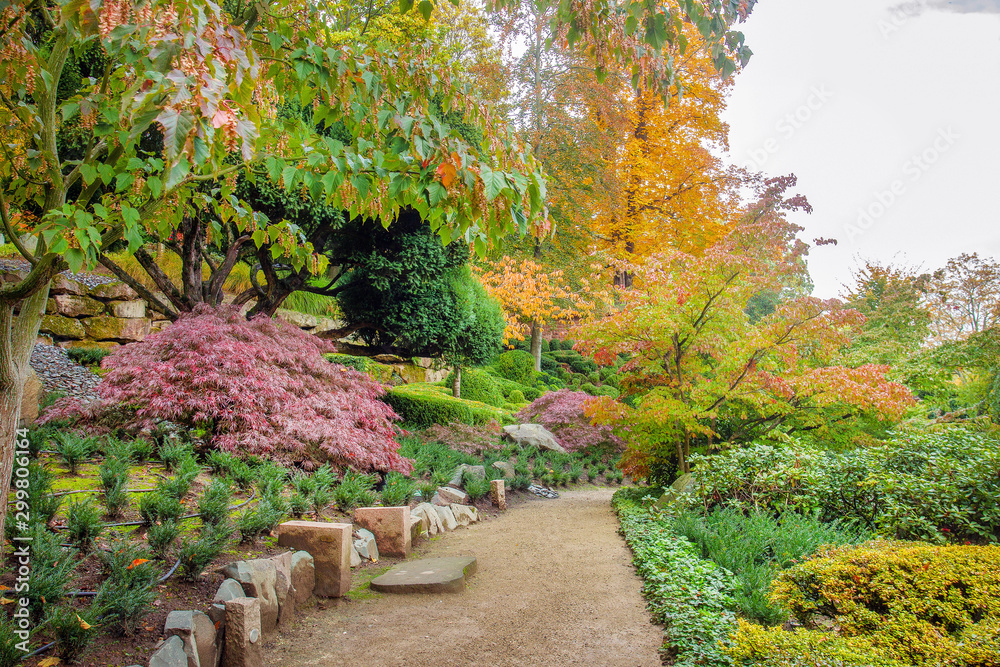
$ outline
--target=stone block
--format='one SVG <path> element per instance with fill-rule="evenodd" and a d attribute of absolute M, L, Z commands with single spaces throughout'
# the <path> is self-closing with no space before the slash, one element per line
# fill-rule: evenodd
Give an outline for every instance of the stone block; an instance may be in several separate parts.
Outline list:
<path fill-rule="evenodd" d="M 436 495 L 440 501 L 434 503 L 440 505 L 463 504 L 467 504 L 470 500 L 468 495 L 462 490 L 449 487 L 438 487 Z"/>
<path fill-rule="evenodd" d="M 358 551 L 354 540 L 352 540 L 350 546 L 350 567 L 353 568 L 360 566 L 362 562 L 362 559 Z"/>
<path fill-rule="evenodd" d="M 184 652 L 187 657 L 187 667 L 217 667 L 219 659 L 216 644 L 216 629 L 214 623 L 209 616 L 199 611 L 173 611 L 168 614 L 164 627 L 164 633 L 166 637 L 175 636 L 180 637 L 184 644 Z"/>
<path fill-rule="evenodd" d="M 103 303 L 87 296 L 71 294 L 58 294 L 51 297 L 47 302 L 46 314 L 57 314 L 74 318 L 101 315 L 106 308 Z"/>
<path fill-rule="evenodd" d="M 216 593 L 211 606 L 209 608 L 208 615 L 221 633 L 224 629 L 225 623 L 225 602 L 231 599 L 246 597 L 242 587 L 235 579 L 226 578 L 222 583 Z"/>
<path fill-rule="evenodd" d="M 565 453 L 566 451 L 558 442 L 553 434 L 541 425 L 535 424 L 523 424 L 521 425 L 509 425 L 504 427 L 504 437 L 525 448 L 530 447 L 535 447 L 541 450 L 545 450 Z"/>
<path fill-rule="evenodd" d="M 501 510 L 506 510 L 505 489 L 505 484 L 504 480 L 492 480 L 490 486 L 490 495 L 492 503 L 494 506 Z"/>
<path fill-rule="evenodd" d="M 151 322 L 150 329 L 150 333 L 158 333 L 162 331 L 168 327 L 171 323 L 171 321 L 165 319 L 163 320 L 158 320 Z"/>
<path fill-rule="evenodd" d="M 411 510 L 411 514 L 423 517 L 427 520 L 427 531 L 428 535 L 433 536 L 444 530 L 434 505 L 425 502 L 419 504 Z"/>
<path fill-rule="evenodd" d="M 101 349 L 113 352 L 123 346 L 119 342 L 107 341 L 77 340 L 79 341 L 64 341 L 59 343 L 58 346 L 66 349 L 79 348 Z"/>
<path fill-rule="evenodd" d="M 240 584 L 247 596 L 260 600 L 261 631 L 266 635 L 273 633 L 278 622 L 279 608 L 276 589 L 277 581 L 277 568 L 272 561 L 264 559 L 234 562 L 224 567 L 219 571 L 225 576 L 234 579 Z"/>
<path fill-rule="evenodd" d="M 400 507 L 377 507 L 359 508 L 354 511 L 354 523 L 371 531 L 374 535 L 379 552 L 384 556 L 404 557 L 408 556 L 411 548 L 410 519 L 410 509 L 407 505 Z"/>
<path fill-rule="evenodd" d="M 130 287 L 121 282 L 113 282 L 100 284 L 89 289 L 89 295 L 97 299 L 105 301 L 126 300 L 133 300 L 139 297 Z"/>
<path fill-rule="evenodd" d="M 39 332 L 49 334 L 56 338 L 83 339 L 88 334 L 80 320 L 56 315 L 44 315 L 41 322 Z"/>
<path fill-rule="evenodd" d="M 292 585 L 295 591 L 295 600 L 297 605 L 301 605 L 312 596 L 316 581 L 314 559 L 312 555 L 305 551 L 297 551 L 292 554 L 291 561 L 291 577 Z"/>
<path fill-rule="evenodd" d="M 112 302 L 108 304 L 108 310 L 113 316 L 121 318 L 142 318 L 146 317 L 147 306 L 145 301 L 140 299 Z"/>
<path fill-rule="evenodd" d="M 185 651 L 184 641 L 178 636 L 172 636 L 167 638 L 151 656 L 149 663 L 149 667 L 189 667 L 190 664 L 187 653 Z"/>
<path fill-rule="evenodd" d="M 131 342 L 143 340 L 151 332 L 151 322 L 146 319 L 133 319 L 108 316 L 98 316 L 81 320 L 87 337 L 97 340 L 110 340 Z"/>
<path fill-rule="evenodd" d="M 458 488 L 462 488 L 464 476 L 467 472 L 481 480 L 485 480 L 486 476 L 485 467 L 481 465 L 476 465 L 461 464 L 457 468 L 451 479 L 448 483 L 448 487 Z"/>
<path fill-rule="evenodd" d="M 289 551 L 267 559 L 275 564 L 277 574 L 275 588 L 278 605 L 278 624 L 286 624 L 291 622 L 295 614 L 295 592 L 292 584 L 291 563 L 293 552 Z"/>
<path fill-rule="evenodd" d="M 308 552 L 314 558 L 315 576 L 315 585 L 314 594 L 323 597 L 341 597 L 350 590 L 351 580 L 350 557 L 353 528 L 351 524 L 330 523 L 307 521 L 289 521 L 278 526 L 278 545 Z"/>
<path fill-rule="evenodd" d="M 62 294 L 85 295 L 88 293 L 88 287 L 84 284 L 70 278 L 63 274 L 57 274 L 53 279 L 50 286 L 50 295 Z"/>
<path fill-rule="evenodd" d="M 467 526 L 479 520 L 477 512 L 475 507 L 465 505 L 453 504 L 450 508 L 455 518 L 456 522 L 459 526 Z"/>
<path fill-rule="evenodd" d="M 379 559 L 379 552 L 376 540 L 374 534 L 366 529 L 361 528 L 355 530 L 353 535 L 354 539 L 353 543 L 355 551 L 361 559 L 365 559 L 376 563 Z"/>
<path fill-rule="evenodd" d="M 279 308 L 276 313 L 276 316 L 291 324 L 303 329 L 311 329 L 316 327 L 318 322 L 315 316 L 286 309 Z"/>
<path fill-rule="evenodd" d="M 264 667 L 261 649 L 262 631 L 261 625 L 260 604 L 257 598 L 245 597 L 225 601 L 226 623 L 225 646 L 222 663 L 222 667 Z"/>
<path fill-rule="evenodd" d="M 416 543 L 420 536 L 426 533 L 426 525 L 427 521 L 426 518 L 413 515 L 410 516 L 410 533 L 411 545 Z"/>
<path fill-rule="evenodd" d="M 458 525 L 453 512 L 450 506 L 436 506 L 435 509 L 440 519 L 444 531 L 452 531 L 456 529 Z"/>
<path fill-rule="evenodd" d="M 508 462 L 504 461 L 497 461 L 492 464 L 492 468 L 502 471 L 505 479 L 512 479 L 517 476 L 514 466 Z"/>

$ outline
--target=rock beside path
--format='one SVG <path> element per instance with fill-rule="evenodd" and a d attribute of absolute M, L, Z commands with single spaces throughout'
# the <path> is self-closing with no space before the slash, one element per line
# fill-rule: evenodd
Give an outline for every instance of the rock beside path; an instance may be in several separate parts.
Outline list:
<path fill-rule="evenodd" d="M 504 426 L 505 437 L 523 447 L 535 447 L 541 450 L 545 450 L 565 453 L 566 451 L 558 442 L 552 433 L 539 424 L 522 424 Z"/>
<path fill-rule="evenodd" d="M 465 589 L 466 579 L 476 573 L 477 562 L 475 557 L 453 557 L 449 558 L 430 558 L 401 563 L 370 582 L 370 587 L 376 591 L 390 593 L 435 593 L 460 592 Z"/>

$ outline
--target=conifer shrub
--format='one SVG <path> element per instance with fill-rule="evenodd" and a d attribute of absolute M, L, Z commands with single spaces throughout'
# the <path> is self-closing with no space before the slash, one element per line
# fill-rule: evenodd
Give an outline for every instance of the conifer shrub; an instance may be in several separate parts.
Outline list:
<path fill-rule="evenodd" d="M 92 438 L 72 431 L 62 431 L 55 434 L 51 442 L 55 450 L 67 465 L 70 474 L 76 475 L 78 464 L 90 456 L 93 452 L 95 447 Z"/>
<path fill-rule="evenodd" d="M 440 443 L 450 449 L 472 455 L 481 455 L 486 452 L 491 452 L 499 450 L 501 446 L 502 427 L 494 420 L 480 426 L 474 426 L 460 423 L 450 424 L 437 424 L 424 430 L 421 435 L 424 440 Z"/>
<path fill-rule="evenodd" d="M 132 636 L 141 626 L 142 621 L 153 609 L 153 603 L 156 598 L 159 573 L 148 550 L 141 544 L 123 538 L 113 542 L 109 550 L 98 552 L 108 576 L 99 589 L 93 606 L 101 611 L 102 625 L 119 635 Z"/>
<path fill-rule="evenodd" d="M 69 506 L 67 514 L 67 533 L 69 541 L 85 552 L 91 548 L 96 538 L 103 532 L 104 526 L 100 509 L 89 499 L 84 501 L 74 502 Z"/>
<path fill-rule="evenodd" d="M 41 619 L 46 604 L 54 604 L 65 596 L 74 570 L 79 561 L 76 549 L 61 547 L 61 538 L 48 530 L 41 523 L 34 523 L 30 529 L 32 557 L 27 590 L 22 594 L 28 599 L 30 612 L 35 619 Z"/>
<path fill-rule="evenodd" d="M 553 433 L 561 446 L 568 451 L 578 451 L 589 448 L 620 450 L 625 446 L 623 440 L 615 435 L 611 427 L 607 425 L 594 426 L 585 414 L 585 410 L 592 397 L 585 393 L 566 390 L 562 390 L 541 396 L 515 415 L 516 419 L 523 423 L 538 423 Z"/>
<path fill-rule="evenodd" d="M 254 505 L 245 509 L 240 515 L 237 521 L 237 525 L 242 543 L 249 543 L 255 540 L 259 535 L 268 533 L 284 520 L 285 516 L 283 509 L 271 497 L 266 497 Z"/>
<path fill-rule="evenodd" d="M 180 532 L 180 527 L 176 521 L 172 520 L 166 520 L 159 524 L 155 524 L 149 527 L 147 537 L 150 548 L 157 556 L 165 557 Z"/>
<path fill-rule="evenodd" d="M 102 363 L 108 371 L 98 389 L 106 410 L 121 404 L 138 407 L 122 426 L 135 429 L 153 428 L 158 421 L 169 420 L 192 429 L 206 429 L 210 446 L 223 452 L 262 455 L 286 463 L 309 460 L 327 460 L 364 469 L 410 471 L 410 462 L 398 455 L 393 422 L 397 415 L 382 401 L 383 387 L 363 373 L 327 362 L 322 353 L 331 351 L 331 344 L 280 320 L 260 317 L 248 322 L 236 309 L 200 307 L 164 330 L 142 341 L 119 349 Z M 97 418 L 90 411 L 79 416 L 84 420 Z"/>
<path fill-rule="evenodd" d="M 475 501 L 487 495 L 490 490 L 490 482 L 485 479 L 481 479 L 475 475 L 466 470 L 462 481 L 463 488 L 471 500 Z"/>
<path fill-rule="evenodd" d="M 414 483 L 398 472 L 391 472 L 386 476 L 381 493 L 382 505 L 389 507 L 398 507 L 407 505 L 414 494 L 416 487 Z"/>
<path fill-rule="evenodd" d="M 88 608 L 77 608 L 67 604 L 51 609 L 45 620 L 56 644 L 56 651 L 61 659 L 68 664 L 74 663 L 87 649 L 97 634 L 98 610 L 92 606 Z"/>
<path fill-rule="evenodd" d="M 221 554 L 229 540 L 233 528 L 227 521 L 214 526 L 203 526 L 201 534 L 197 539 L 189 538 L 183 540 L 178 552 L 180 567 L 186 579 L 190 581 L 195 581 L 199 579 L 204 569 Z"/>
<path fill-rule="evenodd" d="M 232 496 L 232 490 L 228 481 L 224 478 L 215 477 L 198 501 L 198 511 L 204 524 L 211 525 L 216 525 L 227 520 L 229 515 L 229 506 Z"/>

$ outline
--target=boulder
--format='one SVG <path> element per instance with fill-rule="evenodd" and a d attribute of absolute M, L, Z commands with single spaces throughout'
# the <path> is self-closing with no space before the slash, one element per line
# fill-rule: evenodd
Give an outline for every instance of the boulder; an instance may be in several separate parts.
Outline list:
<path fill-rule="evenodd" d="M 460 526 L 467 526 L 479 520 L 475 507 L 457 504 L 452 504 L 450 508 L 456 522 Z"/>
<path fill-rule="evenodd" d="M 377 542 L 373 533 L 366 529 L 361 528 L 354 531 L 354 547 L 360 558 L 369 560 L 373 562 L 377 562 L 379 558 L 379 552 Z"/>
<path fill-rule="evenodd" d="M 491 501 L 493 505 L 502 511 L 506 510 L 505 489 L 505 484 L 504 480 L 492 480 L 490 491 Z"/>
<path fill-rule="evenodd" d="M 492 468 L 502 471 L 505 479 L 512 479 L 517 476 L 514 466 L 508 462 L 504 461 L 497 461 L 492 464 Z"/>
<path fill-rule="evenodd" d="M 468 495 L 462 490 L 449 487 L 438 487 L 436 496 L 439 500 L 435 500 L 434 504 L 439 505 L 450 505 L 455 503 L 462 504 L 466 504 L 470 501 Z"/>
<path fill-rule="evenodd" d="M 260 604 L 257 598 L 246 597 L 230 600 L 225 603 L 226 611 L 226 624 L 225 647 L 222 667 L 264 667 L 261 651 L 262 628 L 261 623 Z"/>
<path fill-rule="evenodd" d="M 216 667 L 221 656 L 217 655 L 216 644 L 216 629 L 212 620 L 205 614 L 199 611 L 172 611 L 167 616 L 164 627 L 164 636 L 178 636 L 183 642 L 183 649 L 187 659 L 187 667 Z"/>
<path fill-rule="evenodd" d="M 33 423 L 39 415 L 39 407 L 41 399 L 44 394 L 44 388 L 38 376 L 34 370 L 29 367 L 27 372 L 21 404 L 19 417 L 22 424 L 27 425 Z"/>
<path fill-rule="evenodd" d="M 295 599 L 296 605 L 301 605 L 312 596 L 316 581 L 314 559 L 312 555 L 305 551 L 300 550 L 293 553 L 291 559 L 291 580 L 295 593 Z"/>
<path fill-rule="evenodd" d="M 289 521 L 278 526 L 278 545 L 307 552 L 314 558 L 315 585 L 313 594 L 323 597 L 341 597 L 350 590 L 351 580 L 351 556 L 352 524 L 330 523 L 307 521 Z"/>
<path fill-rule="evenodd" d="M 57 274 L 53 279 L 50 286 L 50 295 L 63 294 L 86 295 L 88 292 L 88 287 L 82 283 L 68 277 L 64 274 Z"/>
<path fill-rule="evenodd" d="M 143 340 L 151 331 L 151 322 L 146 319 L 133 319 L 108 316 L 98 316 L 82 320 L 83 326 L 87 336 L 95 340 L 111 340 L 131 342 Z"/>
<path fill-rule="evenodd" d="M 360 566 L 362 562 L 361 556 L 358 552 L 353 539 L 352 540 L 350 546 L 350 567 L 353 568 Z"/>
<path fill-rule="evenodd" d="M 435 535 L 443 531 L 443 527 L 441 523 L 440 518 L 434 506 L 429 503 L 425 502 L 419 504 L 411 510 L 411 514 L 415 516 L 422 517 L 427 522 L 426 532 L 431 536 Z"/>
<path fill-rule="evenodd" d="M 133 300 L 139 297 L 132 289 L 122 282 L 113 282 L 100 284 L 90 288 L 88 292 L 90 296 L 104 301 L 125 300 Z"/>
<path fill-rule="evenodd" d="M 150 656 L 149 667 L 189 667 L 189 663 L 188 656 L 185 652 L 184 641 L 179 637 L 175 635 L 166 639 L 155 652 Z"/>
<path fill-rule="evenodd" d="M 403 557 L 408 556 L 412 545 L 410 529 L 410 506 L 400 506 L 398 507 L 369 507 L 357 508 L 354 513 L 354 524 L 365 528 L 373 534 L 380 553 L 384 556 Z"/>
<path fill-rule="evenodd" d="M 135 300 L 111 302 L 108 306 L 109 311 L 113 316 L 121 318 L 146 318 L 147 303 L 141 299 L 135 299 Z"/>
<path fill-rule="evenodd" d="M 51 297 L 47 302 L 46 314 L 57 314 L 75 318 L 87 316 L 95 316 L 104 313 L 105 307 L 103 303 L 87 296 L 71 294 L 58 294 Z"/>
<path fill-rule="evenodd" d="M 235 579 L 226 578 L 222 583 L 216 593 L 208 612 L 209 617 L 220 631 L 224 630 L 225 620 L 225 602 L 232 599 L 246 597 L 242 587 Z"/>
<path fill-rule="evenodd" d="M 523 447 L 535 447 L 539 449 L 565 453 L 566 451 L 557 441 L 554 435 L 542 426 L 537 424 L 523 424 L 521 425 L 509 425 L 504 427 L 505 437 Z"/>
<path fill-rule="evenodd" d="M 296 598 L 291 579 L 291 562 L 293 552 L 289 551 L 269 558 L 274 564 L 277 571 L 276 577 L 275 590 L 278 606 L 278 624 L 284 624 L 290 623 L 295 613 L 295 602 Z"/>
<path fill-rule="evenodd" d="M 65 317 L 57 315 L 44 315 L 40 325 L 39 331 L 43 333 L 50 334 L 56 338 L 83 339 L 88 334 L 80 320 Z"/>
<path fill-rule="evenodd" d="M 458 527 L 458 523 L 450 506 L 437 506 L 435 509 L 441 521 L 444 531 L 453 531 Z"/>
<path fill-rule="evenodd" d="M 485 467 L 481 465 L 474 465 L 460 464 L 456 470 L 452 478 L 447 485 L 454 488 L 462 488 L 464 476 L 466 471 L 484 481 L 486 477 Z"/>
<path fill-rule="evenodd" d="M 276 316 L 302 329 L 311 329 L 316 327 L 318 322 L 315 316 L 291 310 L 278 308 Z"/>
<path fill-rule="evenodd" d="M 277 580 L 277 568 L 271 560 L 257 559 L 232 563 L 219 570 L 223 575 L 239 582 L 248 597 L 253 597 L 260 601 L 261 630 L 266 635 L 270 635 L 276 628 L 279 612 L 276 588 Z"/>
<path fill-rule="evenodd" d="M 692 473 L 685 473 L 678 477 L 671 485 L 661 496 L 653 506 L 657 509 L 662 510 L 674 505 L 680 500 L 683 495 L 693 492 L 695 485 L 695 481 Z"/>
<path fill-rule="evenodd" d="M 67 349 L 79 348 L 100 349 L 113 352 L 123 346 L 119 343 L 110 341 L 75 340 L 73 341 L 65 341 L 58 343 L 58 346 Z"/>
<path fill-rule="evenodd" d="M 411 545 L 417 541 L 421 535 L 427 535 L 429 529 L 427 517 L 415 515 L 411 511 L 410 523 Z"/>

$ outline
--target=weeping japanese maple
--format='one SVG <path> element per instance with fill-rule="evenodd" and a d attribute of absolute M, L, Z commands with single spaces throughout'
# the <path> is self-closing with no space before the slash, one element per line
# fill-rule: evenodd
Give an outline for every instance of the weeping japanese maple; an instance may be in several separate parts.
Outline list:
<path fill-rule="evenodd" d="M 393 423 L 398 417 L 380 398 L 385 389 L 366 374 L 326 361 L 322 353 L 332 351 L 328 343 L 282 321 L 260 316 L 248 321 L 235 309 L 200 306 L 163 331 L 119 350 L 102 362 L 108 372 L 97 392 L 106 403 L 137 406 L 130 427 L 150 427 L 162 419 L 209 430 L 212 446 L 223 451 L 264 456 L 281 461 L 324 460 L 359 469 L 411 473 L 412 461 L 399 455 Z"/>

